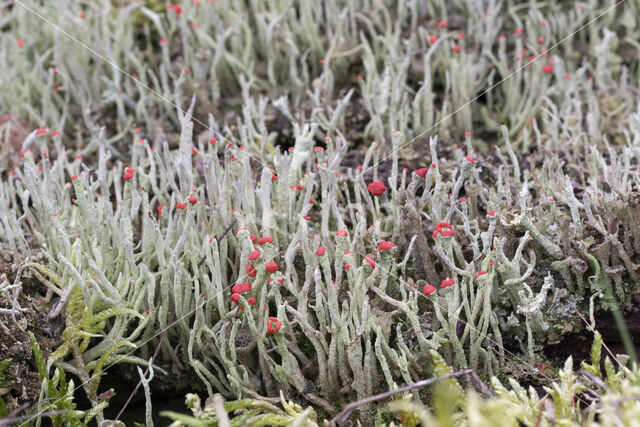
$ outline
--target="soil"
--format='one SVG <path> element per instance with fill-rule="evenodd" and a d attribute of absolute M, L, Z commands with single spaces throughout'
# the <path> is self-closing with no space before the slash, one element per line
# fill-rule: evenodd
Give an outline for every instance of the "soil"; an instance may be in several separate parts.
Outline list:
<path fill-rule="evenodd" d="M 575 366 L 584 360 L 590 360 L 590 353 L 594 335 L 587 330 L 584 330 L 578 333 L 566 336 L 560 343 L 545 347 L 544 353 L 554 366 L 561 367 L 569 356 L 573 357 Z M 606 355 L 613 360 L 615 355 L 622 354 L 627 354 L 616 324 L 612 314 L 607 312 L 597 314 L 596 319 L 596 328 L 602 336 L 604 345 L 603 349 L 602 362 Z M 640 354 L 640 310 L 625 314 L 625 322 L 634 345 L 636 354 Z"/>
<path fill-rule="evenodd" d="M 36 365 L 29 339 L 28 332 L 32 332 L 39 344 L 45 358 L 60 344 L 60 339 L 64 326 L 63 318 L 51 319 L 45 314 L 43 297 L 35 292 L 29 284 L 23 283 L 25 293 L 21 293 L 18 298 L 18 302 L 24 311 L 14 319 L 10 314 L 0 315 L 0 360 L 11 358 L 12 362 L 4 373 L 3 381 L 9 384 L 6 388 L 0 390 L 0 396 L 4 401 L 9 413 L 19 407 L 26 409 L 23 405 L 27 404 L 31 405 L 39 399 L 41 382 Z M 0 308 L 10 309 L 12 308 L 6 298 L 1 298 L 0 303 Z"/>

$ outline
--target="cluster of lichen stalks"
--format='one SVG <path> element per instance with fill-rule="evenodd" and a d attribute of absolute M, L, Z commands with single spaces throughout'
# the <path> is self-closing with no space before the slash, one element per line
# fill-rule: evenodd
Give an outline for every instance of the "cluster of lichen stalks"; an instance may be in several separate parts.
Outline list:
<path fill-rule="evenodd" d="M 472 136 L 467 134 L 467 151 L 457 150 L 448 158 L 438 157 L 436 139 L 431 140 L 432 167 L 365 182 L 365 169 L 342 174 L 343 141 L 326 138 L 326 147 L 312 149 L 313 130 L 301 130 L 291 151 L 273 156 L 274 170 L 256 166 L 242 148 L 214 140 L 199 146 L 192 142 L 190 114 L 183 115 L 179 150 L 153 150 L 147 142 L 133 145 L 132 163 L 108 168 L 109 158 L 102 141 L 96 171 L 69 160 L 58 136 L 34 130 L 27 143 L 39 146 L 38 164 L 32 151 L 24 150 L 22 165 L 4 185 L 8 210 L 3 212 L 3 227 L 13 254 L 28 254 L 17 268 L 16 285 L 28 274 L 37 278 L 53 293 L 51 316 L 64 315 L 67 323 L 61 346 L 48 358 L 48 366 L 57 365 L 81 378 L 89 399 L 97 405 L 102 369 L 114 363 L 145 363 L 161 340 L 155 371 L 172 378 L 193 371 L 210 393 L 258 398 L 295 393 L 332 414 L 341 403 L 423 378 L 430 373 L 429 352 L 437 349 L 452 365 L 494 374 L 505 364 L 504 341 L 526 340 L 522 357 L 533 363 L 535 346 L 555 338 L 551 322 L 575 320 L 572 309 L 586 306 L 589 297 L 609 280 L 615 285 L 620 301 L 627 301 L 631 294 L 622 283 L 635 275 L 634 227 L 637 211 L 630 206 L 616 213 L 613 208 L 624 203 L 613 190 L 605 191 L 597 184 L 603 175 L 612 189 L 623 189 L 631 168 L 614 159 L 609 164 L 595 151 L 586 158 L 595 173 L 579 201 L 567 177 L 558 181 L 551 157 L 532 175 L 523 178 L 505 132 L 506 153 L 514 164 L 502 159 L 502 168 L 484 168 L 484 156 L 472 154 Z M 605 241 L 586 247 L 571 248 L 589 227 L 604 235 Z M 618 214 L 623 242 L 603 225 L 615 219 Z M 483 175 L 498 172 L 497 186 L 488 185 Z M 546 192 L 530 191 L 527 181 L 537 181 Z M 372 144 L 368 157 L 377 157 L 378 145 Z M 403 137 L 396 132 L 392 142 L 397 148 Z M 399 158 L 393 155 L 394 172 Z"/>
<path fill-rule="evenodd" d="M 141 80 L 123 79 L 119 72 L 103 80 L 88 78 L 107 64 L 94 65 L 82 50 L 66 49 L 68 40 L 54 42 L 37 21 L 30 22 L 32 63 L 20 48 L 12 49 L 0 101 L 20 114 L 38 114 L 40 123 L 57 123 L 65 131 L 35 130 L 24 133 L 19 159 L 3 144 L 0 196 L 0 245 L 13 267 L 0 286 L 13 322 L 20 313 L 18 295 L 25 278 L 35 278 L 48 290 L 49 316 L 67 319 L 61 343 L 46 364 L 78 376 L 91 403 L 100 408 L 100 381 L 112 364 L 146 364 L 158 345 L 161 349 L 153 363 L 156 380 L 188 387 L 194 374 L 209 394 L 278 399 L 280 390 L 334 414 L 346 402 L 430 376 L 432 349 L 454 366 L 494 375 L 506 365 L 509 354 L 533 364 L 537 348 L 584 324 L 574 310 L 608 308 L 598 295 L 610 285 L 623 306 L 631 303 L 640 255 L 640 220 L 636 189 L 640 151 L 640 123 L 624 69 L 620 73 L 612 35 L 604 30 L 588 38 L 596 82 L 589 81 L 586 67 L 567 57 L 554 56 L 553 68 L 535 63 L 493 90 L 486 103 L 490 111 L 500 104 L 500 118 L 473 104 L 438 128 L 449 140 L 453 123 L 471 130 L 473 117 L 481 118 L 484 130 L 495 131 L 503 118 L 513 125 L 501 140 L 477 139 L 469 132 L 461 145 L 417 139 L 427 168 L 401 169 L 406 141 L 462 104 L 491 80 L 522 64 L 522 48 L 537 54 L 589 17 L 575 10 L 541 26 L 540 11 L 526 16 L 526 35 L 518 21 L 507 42 L 496 24 L 504 13 L 494 3 L 483 18 L 470 20 L 466 33 L 450 30 L 445 20 L 423 28 L 413 16 L 435 16 L 441 6 L 429 3 L 425 12 L 413 1 L 390 21 L 375 15 L 383 6 L 371 6 L 371 15 L 302 3 L 298 16 L 285 7 L 261 2 L 253 19 L 243 18 L 240 1 L 223 10 L 203 8 L 202 18 L 193 4 L 168 10 L 167 17 L 142 9 L 160 40 L 144 50 L 148 63 L 126 54 L 134 45 L 134 30 L 127 25 L 128 10 L 98 31 L 78 20 L 67 29 L 100 47 L 117 35 L 110 57 Z M 210 114 L 207 131 L 193 135 L 195 100 L 209 108 L 240 90 L 243 116 L 221 126 Z M 350 152 L 347 109 L 355 95 L 367 117 L 361 138 L 372 142 L 358 167 L 344 164 Z M 275 112 L 290 122 L 291 149 L 283 152 L 275 147 L 267 116 Z M 610 93 L 606 109 L 596 101 L 596 85 L 611 87 L 620 82 L 621 90 Z M 90 135 L 70 137 L 69 116 L 81 118 Z M 49 69 L 37 49 L 49 39 L 57 68 Z M 270 101 L 256 94 L 284 85 L 290 95 Z M 349 58 L 356 54 L 365 69 L 364 77 L 349 76 Z M 111 111 L 118 119 L 111 129 L 99 128 L 100 111 Z M 385 28 L 385 42 L 358 34 Z M 616 135 L 606 135 L 621 116 L 627 118 Z M 264 70 L 253 62 L 262 51 L 268 53 Z M 108 13 L 88 11 L 88 18 L 107 21 Z M 435 80 L 446 84 L 436 103 Z M 160 91 L 164 99 L 151 98 L 148 84 Z M 635 3 L 627 2 L 619 13 L 633 13 Z M 4 142 L 13 137 L 12 128 L 5 123 Z M 194 94 L 193 102 L 183 110 L 184 96 Z M 608 143 L 611 138 L 626 143 L 621 149 Z M 532 148 L 538 152 L 534 159 L 522 155 Z M 173 94 L 177 115 L 166 101 Z M 42 398 L 50 397 L 51 389 L 43 385 Z M 377 163 L 391 153 L 384 170 Z M 211 59 L 198 48 L 215 52 Z M 339 88 L 351 89 L 337 99 Z"/>

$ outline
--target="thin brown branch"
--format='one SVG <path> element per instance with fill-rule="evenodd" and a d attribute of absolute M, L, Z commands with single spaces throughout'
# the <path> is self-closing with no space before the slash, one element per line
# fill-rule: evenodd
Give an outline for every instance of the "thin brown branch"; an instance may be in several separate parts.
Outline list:
<path fill-rule="evenodd" d="M 608 393 L 612 392 L 611 391 L 608 387 L 601 379 L 587 371 L 583 369 L 582 368 L 581 373 L 587 377 L 596 384 L 603 389 Z"/>
<path fill-rule="evenodd" d="M 387 391 L 370 397 L 353 402 L 345 406 L 342 411 L 335 416 L 330 422 L 331 426 L 339 425 L 343 425 L 349 417 L 353 411 L 359 407 L 376 401 L 383 400 L 398 393 L 402 393 L 426 386 L 446 379 L 469 375 L 475 374 L 474 370 L 468 369 L 462 370 L 434 378 L 423 380 L 392 390 Z M 481 382 L 477 376 L 477 375 L 474 376 Z M 483 388 L 487 388 L 483 384 Z"/>
<path fill-rule="evenodd" d="M 218 241 L 218 242 L 222 240 L 231 229 L 236 222 L 236 220 L 234 217 L 233 221 L 232 221 L 221 235 L 220 237 L 216 238 Z M 206 256 L 201 259 L 201 260 L 198 264 L 198 268 L 203 264 L 206 259 Z"/>
<path fill-rule="evenodd" d="M 151 366 L 158 354 L 164 340 L 170 328 L 168 327 L 164 329 L 164 330 L 160 340 L 149 363 L 149 365 L 144 373 L 145 378 L 149 373 L 149 366 Z M 139 380 L 136 386 L 114 420 L 117 421 L 123 413 L 141 386 L 142 384 L 142 380 Z M 172 322 L 175 318 L 175 312 L 172 317 Z"/>
<path fill-rule="evenodd" d="M 72 412 L 72 410 L 61 410 L 57 411 L 53 411 L 38 413 L 36 414 L 17 417 L 7 417 L 0 420 L 0 426 L 7 426 L 12 424 L 17 423 L 28 421 L 38 418 L 54 416 Z"/>
<path fill-rule="evenodd" d="M 482 392 L 485 396 L 490 397 L 494 397 L 493 393 L 491 391 L 478 376 L 475 371 L 472 370 L 468 375 L 470 376 L 477 389 Z"/>
<path fill-rule="evenodd" d="M 13 411 L 8 414 L 9 417 L 13 417 L 16 416 L 25 410 L 30 407 L 31 404 L 28 402 L 26 402 L 13 410 Z"/>

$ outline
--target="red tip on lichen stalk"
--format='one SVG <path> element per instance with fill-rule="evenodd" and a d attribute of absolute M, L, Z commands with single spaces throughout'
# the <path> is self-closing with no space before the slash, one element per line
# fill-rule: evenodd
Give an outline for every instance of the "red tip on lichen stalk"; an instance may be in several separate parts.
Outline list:
<path fill-rule="evenodd" d="M 255 242 L 257 240 L 257 236 L 254 234 L 250 234 L 250 238 L 252 242 Z"/>
<path fill-rule="evenodd" d="M 247 299 L 247 304 L 250 305 L 257 305 L 257 302 L 255 298 L 253 297 L 251 297 Z"/>
<path fill-rule="evenodd" d="M 180 16 L 182 12 L 182 9 L 180 5 L 178 4 L 169 4 L 167 7 L 168 9 L 173 10 L 174 13 L 178 16 Z"/>
<path fill-rule="evenodd" d="M 450 224 L 446 222 L 440 222 L 436 224 L 436 230 L 441 232 L 442 228 L 446 228 L 450 229 L 452 228 Z"/>
<path fill-rule="evenodd" d="M 543 73 L 548 74 L 553 73 L 554 69 L 554 66 L 550 64 L 545 64 L 542 69 Z"/>
<path fill-rule="evenodd" d="M 315 254 L 319 256 L 323 256 L 325 254 L 326 248 L 322 246 L 316 249 Z"/>
<path fill-rule="evenodd" d="M 61 135 L 61 132 L 56 130 L 57 131 L 53 131 L 51 134 L 51 137 L 53 137 Z"/>
<path fill-rule="evenodd" d="M 443 20 L 441 21 L 439 21 L 437 25 L 438 25 L 438 27 L 442 28 L 446 28 L 448 25 L 447 21 Z"/>
<path fill-rule="evenodd" d="M 425 295 L 429 295 L 435 291 L 436 289 L 435 287 L 429 284 L 427 284 L 426 286 L 425 284 L 423 291 Z"/>
<path fill-rule="evenodd" d="M 474 162 L 473 158 L 468 155 L 464 157 L 466 158 L 465 159 L 472 164 L 475 165 L 475 160 Z"/>
<path fill-rule="evenodd" d="M 42 135 L 46 135 L 48 132 L 44 129 L 40 128 L 35 131 L 35 135 L 37 136 Z"/>
<path fill-rule="evenodd" d="M 123 175 L 123 179 L 126 181 L 131 180 L 133 178 L 133 174 L 127 172 Z"/>
<path fill-rule="evenodd" d="M 71 179 L 74 180 L 80 177 L 79 175 L 73 175 L 72 174 Z"/>
<path fill-rule="evenodd" d="M 294 187 L 298 190 L 302 190 L 304 187 L 300 184 L 298 184 Z"/>
<path fill-rule="evenodd" d="M 218 140 L 214 137 L 211 137 L 209 140 L 209 144 L 212 145 L 216 143 L 217 141 Z"/>
<path fill-rule="evenodd" d="M 277 175 L 273 174 L 275 175 L 272 175 L 272 181 L 277 181 L 279 179 Z"/>
<path fill-rule="evenodd" d="M 340 231 L 336 232 L 336 236 L 343 237 L 344 237 L 348 236 L 348 232 L 344 229 L 342 230 L 338 230 Z"/>
<path fill-rule="evenodd" d="M 460 53 L 462 49 L 462 46 L 458 44 L 457 44 L 453 46 L 452 49 L 455 53 Z"/>
<path fill-rule="evenodd" d="M 433 233 L 433 238 L 440 234 L 445 237 L 452 236 L 455 234 L 454 231 L 449 223 L 443 222 L 439 222 L 436 226 Z"/>
<path fill-rule="evenodd" d="M 429 43 L 432 44 L 436 43 L 438 39 L 438 37 L 434 35 L 429 38 Z"/>
<path fill-rule="evenodd" d="M 492 217 L 494 217 L 496 213 L 496 211 L 494 210 L 490 211 L 486 214 Z"/>
<path fill-rule="evenodd" d="M 251 290 L 251 283 L 247 282 L 243 282 L 245 283 L 238 283 L 233 286 L 232 291 L 234 293 L 240 294 L 248 292 Z"/>
<path fill-rule="evenodd" d="M 258 244 L 261 245 L 265 244 L 266 243 L 273 243 L 273 238 L 271 237 L 260 237 L 262 238 L 258 239 Z"/>
<path fill-rule="evenodd" d="M 543 44 L 544 42 L 544 41 L 543 37 L 538 37 L 537 39 L 537 43 L 539 44 Z"/>
<path fill-rule="evenodd" d="M 348 270 L 350 269 L 350 264 L 345 264 L 344 267 L 347 271 Z"/>
<path fill-rule="evenodd" d="M 303 216 L 302 218 L 307 221 L 310 221 L 310 217 L 308 216 Z"/>
<path fill-rule="evenodd" d="M 476 272 L 474 276 L 476 279 L 481 276 L 486 274 L 488 273 L 484 270 L 483 270 Z"/>
<path fill-rule="evenodd" d="M 382 181 L 381 180 L 377 180 L 368 185 L 368 190 L 373 196 L 377 196 L 381 195 L 386 191 L 386 187 Z"/>
<path fill-rule="evenodd" d="M 186 204 L 184 203 L 179 203 L 177 204 L 176 205 L 176 209 L 183 210 L 186 208 Z"/>
<path fill-rule="evenodd" d="M 240 294 L 236 293 L 234 293 L 231 295 L 231 299 L 234 303 L 238 304 L 239 302 Z"/>
<path fill-rule="evenodd" d="M 251 253 L 249 256 L 249 260 L 252 261 L 256 260 L 257 259 L 261 256 L 261 252 L 257 250 L 256 250 L 252 252 Z"/>
<path fill-rule="evenodd" d="M 167 38 L 161 38 L 159 41 L 159 42 L 162 46 L 162 44 L 167 44 L 168 42 Z"/>
<path fill-rule="evenodd" d="M 280 321 L 275 317 L 269 317 L 267 320 L 267 332 L 268 334 L 272 334 L 279 331 L 280 330 L 282 326 L 282 322 Z"/>
<path fill-rule="evenodd" d="M 193 205 L 197 203 L 198 201 L 199 200 L 195 197 L 192 196 L 187 199 L 192 205 Z"/>
<path fill-rule="evenodd" d="M 393 249 L 396 245 L 393 243 L 386 241 L 382 240 L 378 245 L 378 251 L 384 251 Z"/>
<path fill-rule="evenodd" d="M 164 205 L 160 205 L 156 208 L 159 215 L 162 215 L 162 212 L 164 208 Z"/>
<path fill-rule="evenodd" d="M 441 289 L 445 289 L 446 288 L 454 285 L 455 283 L 454 279 L 449 277 L 448 277 L 444 279 L 441 284 Z"/>
<path fill-rule="evenodd" d="M 278 271 L 278 266 L 276 262 L 272 261 L 265 265 L 265 270 L 270 273 L 274 273 Z"/>
<path fill-rule="evenodd" d="M 427 173 L 428 173 L 429 168 L 421 168 L 413 171 L 415 174 L 422 178 L 425 178 Z"/>
<path fill-rule="evenodd" d="M 190 73 L 189 69 L 185 67 L 184 69 L 183 67 L 183 72 L 186 74 L 190 74 Z"/>
<path fill-rule="evenodd" d="M 514 33 L 515 35 L 519 35 L 523 33 L 523 29 L 519 27 L 515 29 Z"/>
<path fill-rule="evenodd" d="M 375 263 L 374 259 L 370 256 L 365 256 L 364 261 L 365 261 L 370 265 L 372 269 L 375 269 Z"/>
<path fill-rule="evenodd" d="M 257 271 L 255 267 L 251 264 L 248 264 L 246 268 L 246 272 L 248 276 L 253 278 L 256 277 L 257 273 Z"/>

